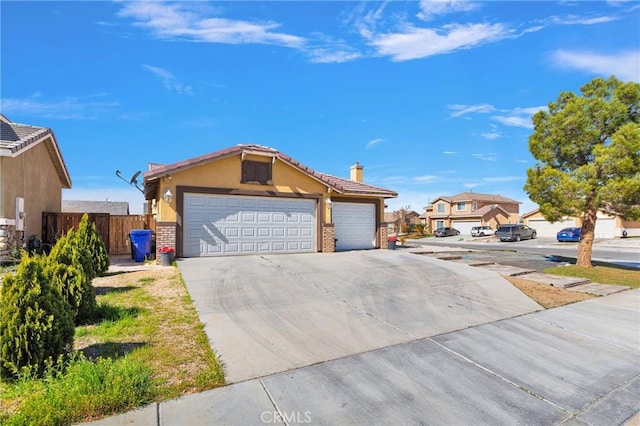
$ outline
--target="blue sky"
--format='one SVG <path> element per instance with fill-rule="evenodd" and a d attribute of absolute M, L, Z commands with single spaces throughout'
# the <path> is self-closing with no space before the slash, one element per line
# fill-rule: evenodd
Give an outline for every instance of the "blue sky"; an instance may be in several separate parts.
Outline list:
<path fill-rule="evenodd" d="M 132 213 L 142 212 L 142 195 L 115 176 L 115 169 L 128 177 L 151 162 L 171 163 L 246 142 L 272 146 L 316 170 L 348 178 L 349 168 L 356 161 L 364 166 L 365 182 L 397 191 L 400 197 L 387 203 L 391 210 L 408 205 L 419 212 L 434 197 L 468 191 L 506 195 L 522 202 L 521 213 L 536 208 L 523 191 L 527 169 L 536 164 L 528 149 L 532 114 L 556 98 L 561 91 L 574 91 L 595 77 L 614 74 L 623 81 L 640 81 L 640 3 L 634 1 L 490 2 L 443 1 L 429 2 L 264 1 L 260 2 L 99 2 L 1 1 L 1 112 L 14 122 L 53 128 L 73 180 L 73 189 L 63 191 L 64 199 L 130 201 Z"/>

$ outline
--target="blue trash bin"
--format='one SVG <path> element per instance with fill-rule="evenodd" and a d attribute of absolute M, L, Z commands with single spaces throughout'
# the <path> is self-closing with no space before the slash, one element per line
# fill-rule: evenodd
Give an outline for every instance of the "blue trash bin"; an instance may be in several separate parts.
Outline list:
<path fill-rule="evenodd" d="M 137 230 L 130 230 L 130 236 L 134 258 L 135 262 L 143 262 L 145 259 L 147 254 L 151 253 L 152 230 L 137 229 Z"/>

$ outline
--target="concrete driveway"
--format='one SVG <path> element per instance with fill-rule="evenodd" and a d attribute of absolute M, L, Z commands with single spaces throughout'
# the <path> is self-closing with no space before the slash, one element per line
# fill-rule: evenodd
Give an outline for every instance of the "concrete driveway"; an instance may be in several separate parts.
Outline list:
<path fill-rule="evenodd" d="M 233 383 L 331 360 L 533 312 L 541 308 L 494 272 L 467 267 L 401 251 L 356 251 L 343 253 L 203 258 L 179 260 L 179 267 L 213 347 L 223 361 L 227 382 Z"/>
<path fill-rule="evenodd" d="M 192 259 L 178 262 L 216 350 L 222 355 L 230 380 L 244 382 L 156 404 L 94 423 L 100 426 L 139 424 L 165 426 L 205 424 L 319 424 L 386 425 L 390 424 L 467 425 L 635 425 L 640 417 L 640 288 L 557 308 L 529 313 L 539 308 L 492 272 L 403 252 L 381 251 L 295 256 Z"/>

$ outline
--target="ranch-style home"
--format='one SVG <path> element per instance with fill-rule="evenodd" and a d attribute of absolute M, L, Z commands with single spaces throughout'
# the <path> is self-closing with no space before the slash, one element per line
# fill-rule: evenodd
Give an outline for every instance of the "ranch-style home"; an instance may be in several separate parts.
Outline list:
<path fill-rule="evenodd" d="M 428 232 L 432 232 L 439 228 L 450 227 L 457 229 L 460 233 L 470 235 L 472 227 L 488 225 L 495 229 L 501 224 L 518 223 L 519 219 L 519 208 L 520 202 L 509 198 L 498 195 L 469 192 L 465 192 L 451 196 L 442 196 L 438 197 L 425 207 L 425 220 Z"/>
<path fill-rule="evenodd" d="M 47 128 L 15 123 L 0 113 L 0 257 L 7 254 L 12 248 L 26 244 L 32 235 L 42 239 L 42 212 L 61 212 L 62 188 L 71 188 L 71 180 L 53 131 Z"/>
<path fill-rule="evenodd" d="M 619 216 L 613 213 L 604 211 L 598 211 L 594 235 L 597 238 L 612 238 L 626 236 L 640 236 L 640 222 L 624 220 Z M 582 223 L 581 217 L 567 217 L 555 222 L 551 222 L 544 218 L 539 209 L 534 210 L 524 214 L 522 218 L 525 224 L 536 230 L 538 236 L 543 237 L 556 237 L 557 232 L 564 228 L 571 227 L 580 227 Z"/>
<path fill-rule="evenodd" d="M 384 221 L 385 199 L 398 197 L 394 191 L 369 185 L 363 182 L 363 167 L 357 163 L 350 168 L 350 180 L 317 172 L 276 149 L 259 145 L 243 144 L 168 165 L 150 164 L 144 175 L 145 196 L 156 218 L 156 246 L 158 250 L 165 247 L 175 248 L 177 257 L 187 257 L 283 253 L 332 252 L 340 250 L 387 248 L 387 225 Z"/>

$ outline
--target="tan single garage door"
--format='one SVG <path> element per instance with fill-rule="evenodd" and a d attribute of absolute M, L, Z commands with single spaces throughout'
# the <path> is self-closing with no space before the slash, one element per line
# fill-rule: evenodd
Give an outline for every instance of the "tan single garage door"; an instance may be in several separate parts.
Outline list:
<path fill-rule="evenodd" d="M 183 249 L 185 257 L 278 253 L 316 252 L 316 201 L 281 198 L 195 194 L 186 193 L 184 197 L 184 206 Z"/>

